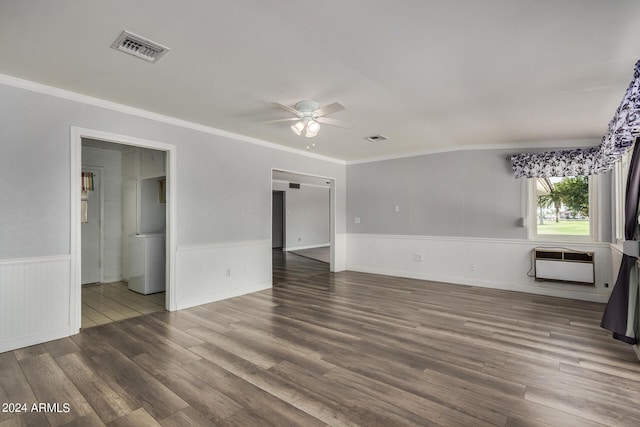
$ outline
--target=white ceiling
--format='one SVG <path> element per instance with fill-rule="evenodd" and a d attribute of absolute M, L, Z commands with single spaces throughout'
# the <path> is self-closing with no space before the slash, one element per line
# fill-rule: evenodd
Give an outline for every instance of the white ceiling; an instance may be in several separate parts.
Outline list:
<path fill-rule="evenodd" d="M 352 130 L 325 126 L 313 140 L 315 153 L 350 161 L 472 147 L 594 144 L 603 134 L 632 76 L 634 64 L 640 57 L 640 0 L 351 0 L 299 1 L 271 0 L 185 1 L 155 0 L 4 0 L 0 2 L 0 73 L 6 74 L 303 150 L 308 140 L 293 134 L 286 123 L 262 124 L 267 120 L 289 117 L 287 112 L 271 105 L 271 101 L 291 105 L 309 98 L 323 105 L 338 101 L 347 109 L 330 116 L 353 124 Z M 109 48 L 124 28 L 172 49 L 154 65 Z M 363 139 L 378 133 L 389 137 L 389 141 L 373 143 Z"/>

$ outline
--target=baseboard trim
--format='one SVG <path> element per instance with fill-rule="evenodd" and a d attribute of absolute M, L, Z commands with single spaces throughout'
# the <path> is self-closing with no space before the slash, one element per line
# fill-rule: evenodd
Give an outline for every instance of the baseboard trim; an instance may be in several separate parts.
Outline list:
<path fill-rule="evenodd" d="M 244 295 L 265 290 L 272 288 L 272 281 L 269 281 L 253 285 L 249 285 L 227 290 L 212 293 L 196 298 L 180 301 L 176 310 L 180 310 L 202 305 Z"/>

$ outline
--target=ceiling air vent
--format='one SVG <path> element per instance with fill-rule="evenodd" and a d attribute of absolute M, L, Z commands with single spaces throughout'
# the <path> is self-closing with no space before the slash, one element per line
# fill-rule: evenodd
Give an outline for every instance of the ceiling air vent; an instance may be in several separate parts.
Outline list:
<path fill-rule="evenodd" d="M 298 183 L 289 183 L 289 188 L 296 189 L 300 189 L 300 184 Z"/>
<path fill-rule="evenodd" d="M 366 137 L 367 140 L 373 142 L 377 142 L 384 141 L 388 139 L 389 138 L 383 135 L 379 134 L 378 135 L 370 136 L 371 137 Z"/>
<path fill-rule="evenodd" d="M 111 46 L 113 48 L 153 63 L 171 49 L 156 43 L 125 30 L 120 35 Z"/>

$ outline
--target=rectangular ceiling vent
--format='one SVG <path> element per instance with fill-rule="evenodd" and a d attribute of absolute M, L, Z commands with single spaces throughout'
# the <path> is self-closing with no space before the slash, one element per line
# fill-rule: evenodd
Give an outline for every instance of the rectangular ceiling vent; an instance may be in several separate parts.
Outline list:
<path fill-rule="evenodd" d="M 289 183 L 289 188 L 294 189 L 300 189 L 300 184 L 298 183 Z"/>
<path fill-rule="evenodd" d="M 370 136 L 371 137 L 366 137 L 367 140 L 371 142 L 377 142 L 389 140 L 387 139 L 389 138 L 383 135 L 379 134 L 378 135 Z"/>
<path fill-rule="evenodd" d="M 111 46 L 112 48 L 129 54 L 145 60 L 154 63 L 167 52 L 171 49 L 166 47 L 125 30 L 120 35 Z"/>

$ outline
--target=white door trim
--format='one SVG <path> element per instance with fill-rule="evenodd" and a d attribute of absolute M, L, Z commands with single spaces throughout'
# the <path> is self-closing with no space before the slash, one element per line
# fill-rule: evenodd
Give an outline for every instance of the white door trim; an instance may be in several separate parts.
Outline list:
<path fill-rule="evenodd" d="M 175 311 L 177 307 L 176 272 L 177 214 L 177 149 L 175 145 L 102 131 L 70 126 L 70 252 L 71 256 L 70 267 L 70 317 L 69 334 L 78 334 L 81 324 L 81 257 L 80 208 L 81 187 L 80 183 L 82 166 L 82 138 L 87 138 L 128 145 L 166 151 L 167 183 L 166 257 L 167 261 L 166 269 L 167 287 L 165 308 L 170 311 Z"/>

